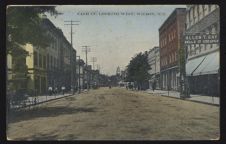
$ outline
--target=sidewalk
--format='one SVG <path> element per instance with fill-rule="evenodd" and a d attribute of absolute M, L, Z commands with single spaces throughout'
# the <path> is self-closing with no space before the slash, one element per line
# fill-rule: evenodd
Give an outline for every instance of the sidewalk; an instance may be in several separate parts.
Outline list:
<path fill-rule="evenodd" d="M 191 98 L 186 98 L 186 100 L 197 102 L 209 104 L 216 105 L 218 105 L 219 107 L 220 99 L 219 97 L 206 96 L 200 95 L 195 95 L 191 94 L 191 96 L 190 94 Z M 153 90 L 149 89 L 145 91 L 148 93 L 154 94 L 158 94 L 162 96 L 167 96 L 180 99 L 180 93 L 176 91 L 168 91 L 170 92 L 163 90 L 155 90 L 153 93 Z"/>

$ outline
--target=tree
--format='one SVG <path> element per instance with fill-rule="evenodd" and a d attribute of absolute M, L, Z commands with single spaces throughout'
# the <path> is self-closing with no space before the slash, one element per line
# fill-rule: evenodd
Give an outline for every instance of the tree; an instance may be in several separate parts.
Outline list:
<path fill-rule="evenodd" d="M 28 43 L 32 44 L 36 46 L 44 47 L 48 46 L 49 40 L 50 40 L 48 36 L 46 34 L 44 30 L 41 26 L 42 19 L 41 19 L 40 15 L 46 12 L 48 12 L 52 15 L 56 15 L 60 14 L 56 11 L 54 6 L 10 6 L 7 8 L 6 15 L 6 34 L 8 37 L 7 42 L 8 46 L 7 48 L 7 52 L 17 47 L 16 43 L 17 44 L 19 44 L 24 45 Z"/>
<path fill-rule="evenodd" d="M 127 67 L 127 74 L 126 81 L 135 82 L 137 82 L 138 86 L 141 87 L 143 83 L 149 79 L 150 77 L 150 73 L 149 75 L 148 70 L 150 70 L 151 69 L 149 64 L 148 61 L 148 53 L 146 52 L 142 54 L 142 53 L 137 54 L 134 58 L 133 57 L 131 61 L 130 59 L 130 62 Z"/>

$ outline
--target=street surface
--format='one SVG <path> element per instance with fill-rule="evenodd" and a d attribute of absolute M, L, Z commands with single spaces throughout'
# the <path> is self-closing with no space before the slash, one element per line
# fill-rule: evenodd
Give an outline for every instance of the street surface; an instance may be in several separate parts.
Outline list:
<path fill-rule="evenodd" d="M 19 140 L 123 140 L 189 140 L 193 139 L 198 140 L 204 139 L 205 140 L 215 139 L 219 137 L 219 107 L 171 98 L 159 96 L 142 92 L 133 91 L 114 87 L 112 89 L 106 88 L 102 88 L 83 93 L 79 95 L 71 96 L 42 104 L 37 106 L 30 110 L 26 109 L 18 113 L 10 113 L 15 117 L 11 117 L 7 132 L 8 139 Z"/>

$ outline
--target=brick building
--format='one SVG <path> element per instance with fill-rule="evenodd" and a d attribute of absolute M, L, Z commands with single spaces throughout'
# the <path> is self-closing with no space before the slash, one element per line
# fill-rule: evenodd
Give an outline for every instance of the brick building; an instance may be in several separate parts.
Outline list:
<path fill-rule="evenodd" d="M 181 43 L 181 37 L 184 31 L 185 27 L 186 8 L 176 8 L 165 21 L 159 29 L 159 37 L 160 57 L 160 84 L 162 89 L 168 89 L 168 88 L 172 90 L 179 90 L 179 49 L 182 48 Z"/>

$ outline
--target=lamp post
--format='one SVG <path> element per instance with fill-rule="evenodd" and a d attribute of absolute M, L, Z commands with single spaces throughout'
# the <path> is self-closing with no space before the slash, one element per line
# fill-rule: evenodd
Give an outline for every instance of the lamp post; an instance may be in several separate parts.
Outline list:
<path fill-rule="evenodd" d="M 75 56 L 79 58 L 78 64 L 79 68 L 78 67 L 79 71 L 78 82 L 78 86 L 79 94 L 81 92 L 80 81 L 80 56 Z"/>

